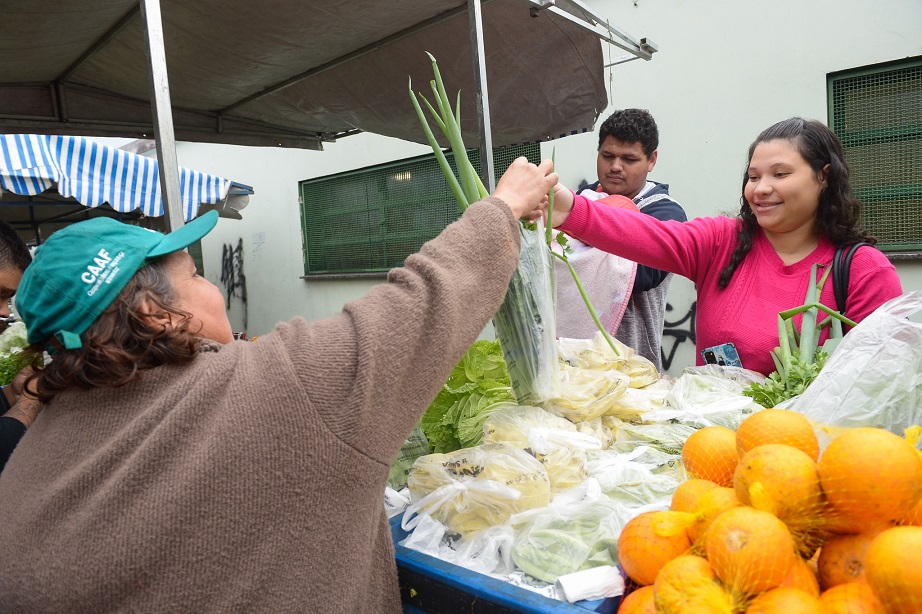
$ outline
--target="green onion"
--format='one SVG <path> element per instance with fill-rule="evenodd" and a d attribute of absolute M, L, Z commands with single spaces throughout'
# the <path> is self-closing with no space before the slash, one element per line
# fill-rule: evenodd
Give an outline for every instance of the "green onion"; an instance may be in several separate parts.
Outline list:
<path fill-rule="evenodd" d="M 557 352 L 553 291 L 553 262 L 545 246 L 541 224 L 519 224 L 521 236 L 520 262 L 512 276 L 504 302 L 494 316 L 494 328 L 504 356 L 517 403 L 537 405 L 556 395 L 558 387 Z M 434 57 L 427 53 L 432 63 L 434 78 L 430 83 L 435 105 L 419 94 L 438 127 L 447 138 L 456 162 L 459 177 L 455 176 L 442 150 L 434 136 L 410 82 L 409 93 L 430 145 L 451 188 L 462 212 L 471 204 L 487 196 L 488 192 L 468 159 L 460 128 L 460 92 L 453 111 Z"/>
<path fill-rule="evenodd" d="M 843 336 L 842 324 L 856 326 L 854 322 L 819 302 L 819 297 L 829 273 L 829 267 L 820 280 L 816 282 L 817 264 L 811 268 L 809 285 L 804 305 L 778 313 L 779 345 L 771 353 L 776 369 L 763 383 L 754 383 L 742 392 L 765 407 L 773 407 L 779 403 L 802 393 L 816 377 Z M 830 326 L 830 336 L 822 346 L 817 346 L 820 333 L 825 326 Z M 794 325 L 793 317 L 803 313 L 800 333 Z M 826 313 L 828 317 L 817 323 L 818 312 Z"/>

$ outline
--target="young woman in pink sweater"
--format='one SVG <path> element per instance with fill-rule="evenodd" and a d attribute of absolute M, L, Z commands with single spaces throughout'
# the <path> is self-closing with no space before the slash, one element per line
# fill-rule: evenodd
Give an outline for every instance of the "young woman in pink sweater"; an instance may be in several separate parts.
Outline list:
<path fill-rule="evenodd" d="M 820 264 L 819 276 L 831 264 L 837 246 L 860 242 L 877 243 L 860 225 L 860 203 L 852 194 L 847 166 L 838 137 L 819 121 L 791 118 L 769 127 L 752 143 L 743 179 L 741 212 L 735 217 L 701 217 L 684 222 L 661 221 L 628 209 L 599 205 L 558 185 L 551 224 L 585 243 L 648 266 L 683 275 L 697 284 L 696 330 L 697 360 L 700 365 L 702 348 L 734 342 L 744 367 L 766 374 L 776 370 L 770 353 L 778 344 L 777 313 L 803 304 L 813 263 Z M 859 322 L 887 300 L 903 293 L 893 264 L 878 249 L 867 246 L 858 249 L 851 263 L 847 305 L 836 307 L 831 277 L 824 286 L 820 301 L 831 308 L 844 308 L 847 317 Z M 822 332 L 820 342 L 828 338 L 828 326 Z M 794 324 L 801 327 L 799 315 Z"/>

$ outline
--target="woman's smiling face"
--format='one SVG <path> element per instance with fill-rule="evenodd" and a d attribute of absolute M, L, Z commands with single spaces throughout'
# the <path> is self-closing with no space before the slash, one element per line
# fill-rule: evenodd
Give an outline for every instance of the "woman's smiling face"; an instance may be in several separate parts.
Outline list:
<path fill-rule="evenodd" d="M 819 203 L 820 194 L 826 186 L 825 173 L 819 178 L 800 153 L 794 143 L 787 140 L 777 139 L 761 143 L 754 149 L 748 171 L 748 179 L 744 193 L 747 201 L 760 226 L 768 233 L 783 233 L 807 228 L 815 235 L 815 216 Z"/>

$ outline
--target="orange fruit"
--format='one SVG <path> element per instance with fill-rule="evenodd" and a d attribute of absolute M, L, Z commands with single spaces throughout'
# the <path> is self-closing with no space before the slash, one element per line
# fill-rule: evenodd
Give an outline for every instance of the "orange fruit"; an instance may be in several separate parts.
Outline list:
<path fill-rule="evenodd" d="M 653 586 L 645 586 L 633 591 L 622 600 L 616 614 L 656 614 L 656 608 L 654 598 L 654 590 Z"/>
<path fill-rule="evenodd" d="M 789 573 L 781 585 L 783 587 L 790 587 L 799 589 L 816 597 L 820 596 L 820 588 L 816 573 L 813 570 L 810 564 L 804 559 L 798 556 L 793 564 Z"/>
<path fill-rule="evenodd" d="M 752 601 L 746 610 L 746 614 L 824 614 L 818 597 L 799 589 L 790 587 L 780 587 L 769 591 L 762 594 Z"/>
<path fill-rule="evenodd" d="M 720 426 L 709 426 L 698 430 L 691 434 L 683 445 L 682 454 L 682 460 L 686 470 L 690 477 L 710 480 L 724 487 L 731 487 L 733 474 L 739 459 L 736 449 L 736 435 L 731 429 Z"/>
<path fill-rule="evenodd" d="M 657 614 L 732 614 L 735 610 L 732 597 L 717 577 L 706 559 L 694 555 L 682 555 L 664 565 L 654 584 L 654 595 Z"/>
<path fill-rule="evenodd" d="M 731 509 L 718 516 L 711 524 L 705 539 L 705 555 L 718 576 L 730 589 L 735 596 L 754 595 L 780 586 L 787 577 L 796 561 L 795 545 L 789 531 L 783 522 L 770 513 L 744 506 Z"/>
<path fill-rule="evenodd" d="M 922 526 L 922 498 L 920 498 L 919 502 L 904 516 L 898 519 L 898 524 L 918 526 Z"/>
<path fill-rule="evenodd" d="M 824 614 L 886 614 L 882 605 L 869 585 L 862 583 L 844 583 L 824 591 L 820 596 L 820 601 L 822 605 Z"/>
<path fill-rule="evenodd" d="M 817 564 L 819 581 L 824 590 L 837 585 L 851 582 L 866 583 L 865 574 L 865 561 L 869 547 L 873 540 L 881 531 L 874 530 L 863 534 L 833 535 L 829 537 L 820 551 Z"/>
<path fill-rule="evenodd" d="M 906 517 L 922 496 L 922 458 L 912 445 L 904 439 L 883 429 L 861 427 L 850 429 L 833 439 L 821 455 L 818 465 L 821 486 L 829 503 L 829 508 L 825 513 L 829 530 L 851 533 L 859 533 L 875 526 Z"/>
<path fill-rule="evenodd" d="M 734 475 L 734 488 L 739 502 L 774 514 L 787 524 L 795 538 L 804 535 L 817 524 L 822 505 L 823 499 L 816 462 L 802 450 L 785 444 L 766 444 L 751 449 L 741 458 Z"/>
<path fill-rule="evenodd" d="M 785 444 L 799 449 L 804 452 L 815 461 L 819 458 L 820 446 L 815 432 L 809 420 L 801 414 L 790 410 L 769 408 L 761 411 L 757 411 L 742 421 L 736 432 L 736 439 L 738 455 L 742 457 L 750 450 L 758 446 L 768 444 Z"/>
<path fill-rule="evenodd" d="M 823 529 L 824 518 L 820 516 L 815 519 L 816 525 L 809 528 L 805 531 L 792 534 L 799 555 L 812 563 L 814 567 L 816 562 L 813 556 L 817 556 L 820 548 L 825 542 L 831 534 Z"/>
<path fill-rule="evenodd" d="M 922 567 L 919 563 L 922 558 L 922 527 L 908 526 L 901 526 L 888 529 L 880 533 L 871 543 L 865 559 L 866 580 L 889 614 L 905 614 L 922 612 Z"/>
<path fill-rule="evenodd" d="M 697 509 L 694 511 L 695 521 L 687 530 L 694 546 L 703 548 L 703 541 L 709 527 L 715 518 L 726 511 L 741 505 L 736 497 L 735 489 L 727 487 L 718 487 L 709 490 L 699 497 Z"/>
<path fill-rule="evenodd" d="M 670 509 L 673 511 L 688 512 L 695 512 L 699 498 L 707 491 L 719 486 L 719 485 L 712 481 L 698 478 L 691 478 L 680 484 L 676 489 L 673 495 Z"/>
<path fill-rule="evenodd" d="M 652 521 L 664 512 L 651 511 L 639 514 L 630 520 L 624 527 L 619 537 L 617 551 L 619 564 L 626 574 L 640 585 L 652 585 L 663 565 L 678 556 L 686 553 L 692 546 L 686 530 L 674 531 L 669 534 L 656 531 Z"/>

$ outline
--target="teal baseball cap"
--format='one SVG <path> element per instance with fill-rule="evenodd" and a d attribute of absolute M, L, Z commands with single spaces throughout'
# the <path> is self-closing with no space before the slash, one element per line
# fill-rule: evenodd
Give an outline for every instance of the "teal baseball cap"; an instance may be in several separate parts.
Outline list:
<path fill-rule="evenodd" d="M 45 343 L 56 337 L 67 350 L 83 347 L 80 337 L 114 300 L 138 270 L 154 259 L 182 249 L 199 240 L 214 228 L 218 219 L 218 211 L 212 210 L 168 234 L 122 223 L 110 218 L 96 218 L 71 225 L 52 234 L 45 243 L 36 248 L 32 261 L 23 274 L 16 296 L 17 309 L 27 329 L 29 343 Z"/>

